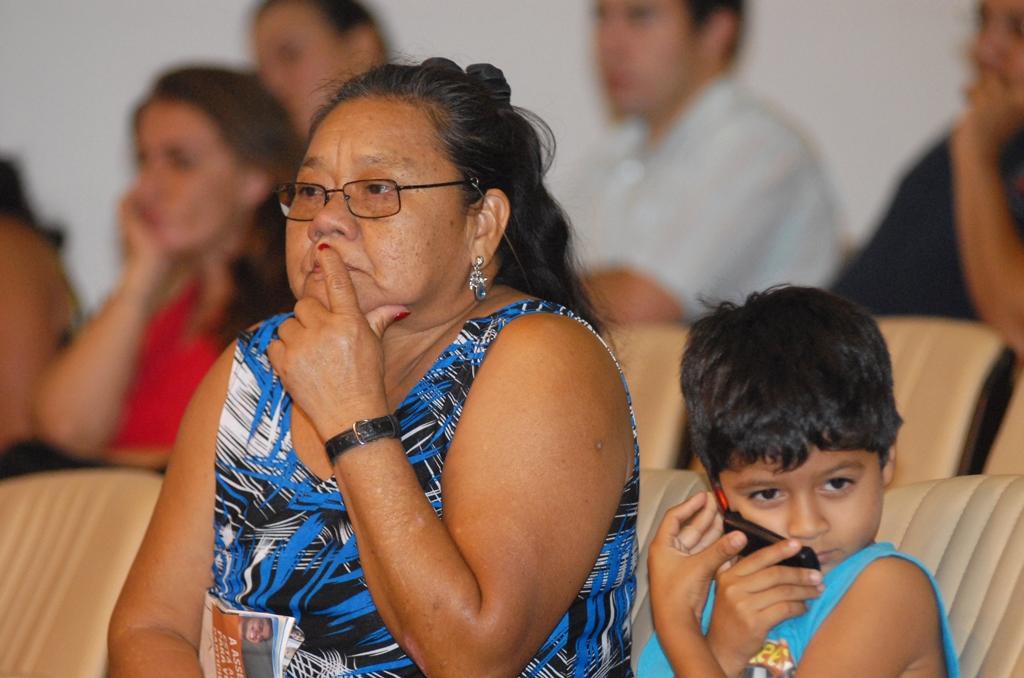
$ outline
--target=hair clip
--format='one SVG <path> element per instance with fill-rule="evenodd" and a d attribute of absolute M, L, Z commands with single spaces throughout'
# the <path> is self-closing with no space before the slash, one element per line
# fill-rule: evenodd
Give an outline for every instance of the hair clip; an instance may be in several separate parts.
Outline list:
<path fill-rule="evenodd" d="M 492 99 L 499 108 L 511 109 L 511 89 L 502 71 L 490 63 L 479 63 L 467 66 L 465 73 L 481 83 L 487 91 Z"/>

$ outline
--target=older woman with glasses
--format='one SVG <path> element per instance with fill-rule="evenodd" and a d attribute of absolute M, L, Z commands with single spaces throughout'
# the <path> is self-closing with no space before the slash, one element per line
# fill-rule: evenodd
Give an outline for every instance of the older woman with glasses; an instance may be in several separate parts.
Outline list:
<path fill-rule="evenodd" d="M 166 463 L 187 403 L 207 370 L 240 330 L 271 313 L 288 309 L 291 299 L 285 271 L 279 260 L 284 249 L 283 222 L 275 200 L 268 198 L 274 185 L 294 173 L 302 153 L 284 110 L 262 89 L 254 75 L 213 67 L 190 67 L 163 73 L 134 114 L 134 129 L 137 164 L 136 179 L 121 201 L 119 216 L 125 261 L 114 291 L 42 376 L 35 403 L 36 432 L 44 444 L 20 447 L 22 460 L 6 459 L 9 474 L 31 469 L 98 463 L 162 468 Z"/>
<path fill-rule="evenodd" d="M 286 676 L 396 676 L 629 675 L 629 611 L 634 586 L 637 450 L 628 396 L 614 360 L 597 335 L 573 267 L 566 219 L 542 183 L 547 161 L 542 124 L 510 105 L 508 84 L 495 67 L 431 59 L 418 66 L 385 65 L 345 84 L 320 113 L 296 182 L 280 186 L 277 193 L 288 219 L 288 271 L 297 302 L 292 314 L 275 317 L 245 333 L 209 374 L 189 409 L 155 516 L 113 617 L 110 642 L 112 675 L 198 675 L 200 647 L 211 647 L 211 630 L 199 614 L 205 605 L 278 614 L 293 618 L 305 639 L 287 666 Z"/>

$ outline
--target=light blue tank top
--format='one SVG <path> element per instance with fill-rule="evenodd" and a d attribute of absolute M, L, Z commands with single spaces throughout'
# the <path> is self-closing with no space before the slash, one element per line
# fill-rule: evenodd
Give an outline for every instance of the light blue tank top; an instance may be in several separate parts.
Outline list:
<path fill-rule="evenodd" d="M 959 678 L 959 664 L 940 591 L 934 577 L 924 565 L 911 555 L 897 551 L 891 543 L 883 542 L 870 545 L 843 561 L 824 577 L 825 589 L 821 596 L 808 602 L 808 610 L 803 615 L 785 620 L 769 631 L 762 650 L 751 660 L 751 665 L 742 673 L 742 678 L 756 678 L 769 675 L 781 678 L 792 678 L 807 646 L 820 626 L 867 566 L 877 559 L 893 556 L 903 558 L 915 564 L 924 571 L 933 587 L 940 616 L 943 648 L 946 660 L 948 678 Z M 651 637 L 643 651 L 638 666 L 638 678 L 671 678 L 674 674 L 655 634 Z M 702 617 L 702 630 L 706 634 L 709 628 L 715 595 L 715 586 L 713 582 Z"/>

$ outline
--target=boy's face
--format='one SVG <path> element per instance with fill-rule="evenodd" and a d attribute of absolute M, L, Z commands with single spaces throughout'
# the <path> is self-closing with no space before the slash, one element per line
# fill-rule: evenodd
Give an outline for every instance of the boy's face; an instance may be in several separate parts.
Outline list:
<path fill-rule="evenodd" d="M 719 479 L 731 507 L 746 518 L 783 536 L 797 540 L 815 551 L 821 564 L 822 573 L 826 573 L 846 558 L 874 541 L 881 517 L 884 489 L 891 480 L 893 471 L 893 453 L 884 467 L 880 466 L 878 454 L 865 451 L 821 451 L 813 447 L 806 462 L 793 470 L 778 473 L 777 466 L 761 461 L 732 470 L 722 470 Z"/>

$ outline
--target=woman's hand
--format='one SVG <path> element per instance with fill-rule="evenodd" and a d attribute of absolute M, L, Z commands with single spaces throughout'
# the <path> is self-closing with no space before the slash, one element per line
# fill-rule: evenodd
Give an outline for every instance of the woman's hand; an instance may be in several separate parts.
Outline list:
<path fill-rule="evenodd" d="M 350 275 L 338 254 L 329 247 L 318 251 L 318 260 L 323 273 L 328 305 L 308 296 L 295 305 L 295 316 L 281 324 L 278 331 L 279 339 L 271 342 L 267 352 L 272 365 L 294 401 L 309 417 L 324 441 L 360 420 L 382 416 L 389 412 L 383 381 L 384 367 L 380 338 L 389 325 L 407 309 L 399 305 L 384 305 L 365 314 L 360 310 Z"/>
<path fill-rule="evenodd" d="M 717 589 L 708 640 L 713 652 L 727 675 L 736 675 L 755 653 L 760 650 L 768 631 L 783 620 L 803 614 L 806 610 L 806 600 L 817 597 L 823 589 L 821 573 L 815 569 L 781 566 L 780 562 L 796 554 L 802 545 L 794 540 L 783 540 L 740 559 L 716 577 Z M 737 533 L 730 533 L 725 537 L 736 539 Z"/>
<path fill-rule="evenodd" d="M 127 268 L 140 277 L 158 281 L 156 286 L 160 287 L 164 279 L 174 267 L 183 264 L 194 267 L 203 263 L 232 261 L 243 248 L 249 230 L 238 221 L 239 215 L 214 217 L 209 214 L 197 213 L 189 201 L 177 200 L 158 200 L 152 194 L 153 188 L 143 188 L 140 180 L 125 193 L 120 202 L 118 215 Z"/>
<path fill-rule="evenodd" d="M 122 197 L 119 203 L 118 217 L 121 233 L 128 260 L 141 259 L 158 261 L 171 259 L 171 247 L 161 235 L 158 229 L 151 221 L 153 217 L 147 217 L 146 210 L 139 196 L 137 187 L 132 187 Z"/>
<path fill-rule="evenodd" d="M 970 85 L 967 90 L 968 105 L 953 135 L 953 143 L 962 146 L 966 144 L 991 162 L 997 162 L 1003 145 L 1016 133 L 1024 127 L 1024 87 L 1010 83 L 992 74 L 982 74 L 978 80 Z"/>
<path fill-rule="evenodd" d="M 122 285 L 127 287 L 132 294 L 151 302 L 157 295 L 157 291 L 165 282 L 173 267 L 174 260 L 167 247 L 163 244 L 157 231 L 147 220 L 137 194 L 137 188 L 133 188 L 124 194 L 119 203 L 118 218 L 125 255 L 125 266 L 122 276 Z"/>

